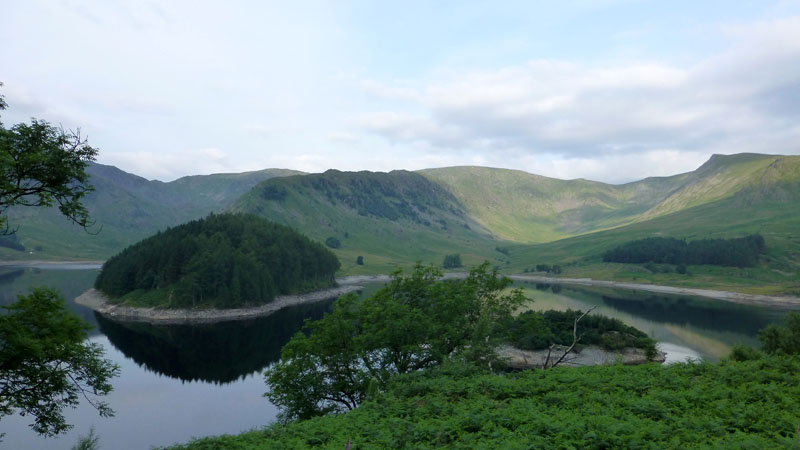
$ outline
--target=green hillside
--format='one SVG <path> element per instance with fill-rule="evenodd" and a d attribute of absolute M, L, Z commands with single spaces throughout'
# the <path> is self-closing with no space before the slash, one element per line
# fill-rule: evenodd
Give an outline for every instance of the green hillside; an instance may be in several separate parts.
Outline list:
<path fill-rule="evenodd" d="M 330 170 L 322 174 L 275 178 L 263 182 L 243 196 L 232 207 L 232 211 L 252 213 L 296 228 L 306 235 L 323 242 L 332 236 L 342 244 L 333 251 L 340 257 L 343 271 L 347 273 L 387 273 L 400 265 L 409 265 L 418 260 L 440 264 L 445 254 L 460 253 L 465 266 L 504 256 L 495 250 L 497 244 L 483 227 L 471 218 L 457 199 L 439 185 L 416 173 L 404 171 L 394 171 L 387 173 L 359 172 L 344 172 Z M 363 256 L 364 265 L 356 265 L 357 256 Z"/>
<path fill-rule="evenodd" d="M 96 191 L 87 201 L 87 207 L 103 230 L 95 237 L 70 224 L 56 212 L 28 209 L 11 212 L 12 223 L 21 225 L 17 243 L 9 241 L 9 246 L 25 245 L 25 253 L 0 247 L 0 259 L 102 259 L 153 232 L 219 211 L 249 212 L 295 228 L 320 243 L 330 239 L 342 265 L 341 274 L 379 274 L 420 261 L 440 264 L 446 255 L 459 254 L 465 267 L 487 260 L 505 272 L 522 272 L 539 264 L 560 264 L 565 270 L 563 276 L 585 276 L 723 288 L 768 293 L 800 292 L 797 273 L 800 268 L 800 213 L 800 156 L 739 154 L 715 155 L 695 171 L 667 177 L 653 177 L 620 185 L 581 180 L 559 180 L 515 170 L 474 167 L 456 167 L 383 173 L 330 171 L 300 176 L 300 172 L 272 169 L 256 172 L 187 177 L 168 183 L 150 181 L 98 163 L 89 168 Z M 756 268 L 744 270 L 698 267 L 690 268 L 691 276 L 679 276 L 628 265 L 602 264 L 599 254 L 630 240 L 660 235 L 682 239 L 731 238 L 758 233 L 766 238 L 767 254 Z"/>
<path fill-rule="evenodd" d="M 479 223 L 499 238 L 522 243 L 541 243 L 629 223 L 645 212 L 657 205 L 682 183 L 686 175 L 661 178 L 650 178 L 638 182 L 620 186 L 584 180 L 562 180 L 544 177 L 514 170 L 477 167 L 453 167 L 420 171 L 424 176 L 443 185 L 465 205 L 469 214 Z"/>
<path fill-rule="evenodd" d="M 656 206 L 641 216 L 643 220 L 687 209 L 696 206 L 706 204 L 732 196 L 742 189 L 754 185 L 774 182 L 787 179 L 788 173 L 780 173 L 774 170 L 773 165 L 783 165 L 798 166 L 798 158 L 745 153 L 734 155 L 713 155 L 708 161 L 695 171 L 689 174 L 679 188 Z"/>
<path fill-rule="evenodd" d="M 764 170 L 755 182 L 726 198 L 626 226 L 533 246 L 515 246 L 511 248 L 511 271 L 523 271 L 539 263 L 560 264 L 566 268 L 562 276 L 654 282 L 671 285 L 679 285 L 768 294 L 787 294 L 800 295 L 800 233 L 800 182 L 791 181 L 791 177 L 782 177 L 779 182 L 765 180 L 774 178 L 775 172 L 794 167 L 798 172 L 791 170 L 787 172 L 795 176 L 800 170 L 800 157 L 778 161 Z M 601 255 L 604 251 L 633 240 L 656 236 L 671 237 L 690 240 L 740 237 L 756 233 L 761 234 L 766 239 L 767 253 L 759 267 L 742 269 L 707 266 L 690 267 L 691 276 L 675 274 L 653 274 L 639 266 L 601 262 Z"/>
<path fill-rule="evenodd" d="M 114 167 L 93 163 L 87 169 L 95 192 L 87 196 L 85 204 L 96 224 L 88 233 L 66 220 L 56 208 L 16 208 L 9 212 L 11 227 L 18 226 L 17 238 L 25 248 L 24 253 L 0 247 L 0 259 L 7 260 L 33 259 L 37 260 L 104 259 L 133 243 L 160 230 L 223 210 L 240 196 L 259 182 L 272 177 L 294 175 L 302 172 L 280 169 L 272 169 L 236 174 L 219 174 L 186 177 L 167 183 L 147 180 Z"/>

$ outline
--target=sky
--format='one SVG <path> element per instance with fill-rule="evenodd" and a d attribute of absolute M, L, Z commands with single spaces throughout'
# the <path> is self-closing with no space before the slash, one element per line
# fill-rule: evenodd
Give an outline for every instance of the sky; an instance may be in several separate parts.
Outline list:
<path fill-rule="evenodd" d="M 3 0 L 0 33 L 0 92 L 10 107 L 1 114 L 4 127 L 35 118 L 80 131 L 99 152 L 98 161 L 150 179 L 169 181 L 188 175 L 284 168 L 320 173 L 328 169 L 382 171 L 468 165 L 510 168 L 562 179 L 584 178 L 614 184 L 695 170 L 713 154 L 749 152 L 798 155 L 800 147 L 800 0 L 674 1 L 593 0 L 531 1 L 240 1 Z"/>

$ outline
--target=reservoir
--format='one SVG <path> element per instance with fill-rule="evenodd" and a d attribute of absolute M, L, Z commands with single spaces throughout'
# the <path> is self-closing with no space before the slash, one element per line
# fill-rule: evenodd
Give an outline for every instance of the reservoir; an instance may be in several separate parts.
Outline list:
<path fill-rule="evenodd" d="M 204 436 L 239 432 L 261 427 L 275 420 L 278 411 L 263 395 L 267 388 L 262 375 L 264 369 L 280 357 L 280 349 L 302 326 L 304 320 L 322 317 L 334 300 L 284 309 L 268 317 L 247 321 L 200 325 L 158 325 L 112 322 L 73 302 L 74 298 L 92 286 L 100 266 L 74 265 L 45 265 L 36 267 L 0 267 L 0 304 L 7 305 L 34 286 L 57 288 L 67 301 L 70 310 L 94 326 L 87 338 L 105 347 L 105 356 L 121 366 L 121 376 L 112 380 L 114 390 L 105 399 L 116 412 L 114 417 L 102 418 L 84 401 L 77 409 L 65 411 L 67 422 L 75 426 L 71 431 L 56 438 L 41 438 L 29 428 L 30 418 L 12 415 L 0 419 L 0 433 L 5 433 L 0 447 L 19 449 L 69 449 L 93 427 L 100 440 L 100 449 L 137 449 L 165 446 Z M 534 301 L 525 307 L 539 310 L 596 308 L 594 313 L 617 318 L 657 339 L 669 362 L 697 359 L 717 360 L 726 355 L 735 343 L 758 346 L 757 332 L 767 325 L 780 320 L 787 311 L 731 303 L 710 299 L 632 291 L 517 282 L 527 297 Z M 366 286 L 362 295 L 368 295 L 379 288 L 379 283 Z"/>

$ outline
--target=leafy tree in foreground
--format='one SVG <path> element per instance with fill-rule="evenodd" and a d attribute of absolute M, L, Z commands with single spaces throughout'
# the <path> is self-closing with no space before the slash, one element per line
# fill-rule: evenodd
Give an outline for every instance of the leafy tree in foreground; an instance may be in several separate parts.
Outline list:
<path fill-rule="evenodd" d="M 769 354 L 788 355 L 795 355 L 800 354 L 800 313 L 796 312 L 790 312 L 785 319 L 785 324 L 780 325 L 772 324 L 759 332 L 759 340 L 761 341 L 763 350 Z"/>
<path fill-rule="evenodd" d="M 103 396 L 112 389 L 108 380 L 118 374 L 118 367 L 104 358 L 100 345 L 84 342 L 86 330 L 91 327 L 66 310 L 63 300 L 56 291 L 36 288 L 28 297 L 22 296 L 12 305 L 5 307 L 7 314 L 0 314 L 0 418 L 16 411 L 34 416 L 33 430 L 44 435 L 53 435 L 69 430 L 62 412 L 64 407 L 76 407 L 82 394 L 104 417 L 113 412 L 104 402 L 94 400 L 89 396 Z M 92 224 L 80 200 L 91 190 L 85 168 L 97 153 L 76 133 L 68 133 L 50 126 L 47 122 L 33 120 L 31 125 L 19 124 L 7 130 L 0 122 L 0 215 L 12 206 L 52 206 L 55 201 L 63 215 L 85 228 Z M 0 233 L 8 233 L 7 218 L 0 216 Z M 6 103 L 0 94 L 0 110 L 6 109 Z"/>
<path fill-rule="evenodd" d="M 0 122 L 0 229 L 5 233 L 9 232 L 7 217 L 2 216 L 11 206 L 52 206 L 57 203 L 62 214 L 75 223 L 85 228 L 93 224 L 87 211 L 80 200 L 94 189 L 88 182 L 89 176 L 85 171 L 86 166 L 96 158 L 97 150 L 89 146 L 78 132 L 67 132 L 44 121 L 33 119 L 30 124 L 19 123 L 7 129 Z M 5 102 L 0 97 L 0 111 L 6 108 Z"/>
<path fill-rule="evenodd" d="M 111 416 L 113 412 L 106 403 L 96 400 L 97 396 L 107 395 L 112 389 L 109 380 L 118 374 L 119 368 L 110 361 L 102 359 L 103 351 L 101 345 L 85 341 L 85 333 L 91 327 L 66 310 L 63 299 L 53 290 L 38 288 L 27 296 L 20 296 L 18 302 L 5 308 L 8 313 L 0 315 L 0 417 L 11 414 L 18 409 L 21 414 L 29 414 L 36 418 L 31 428 L 38 433 L 49 436 L 56 435 L 72 427 L 65 422 L 63 408 L 77 406 L 81 395 L 98 410 L 101 416 Z"/>
<path fill-rule="evenodd" d="M 438 269 L 418 264 L 409 275 L 397 270 L 388 284 L 369 298 L 359 302 L 355 295 L 344 296 L 335 303 L 332 312 L 320 320 L 306 324 L 307 333 L 299 332 L 284 347 L 281 360 L 266 371 L 266 378 L 271 390 L 264 395 L 283 409 L 283 420 L 301 419 L 353 409 L 364 400 L 371 383 L 382 390 L 393 376 L 436 366 L 449 359 L 454 358 L 489 367 L 497 361 L 495 350 L 501 335 L 496 331 L 510 322 L 512 313 L 525 299 L 520 290 L 503 292 L 512 280 L 500 277 L 485 263 L 471 271 L 466 279 L 441 281 L 442 274 Z"/>
<path fill-rule="evenodd" d="M 759 332 L 758 338 L 761 343 L 761 349 L 759 350 L 742 344 L 738 344 L 733 347 L 731 352 L 729 358 L 735 361 L 745 361 L 761 359 L 765 357 L 765 353 L 769 355 L 800 355 L 800 313 L 796 312 L 791 312 L 786 315 L 783 324 L 770 324 Z"/>

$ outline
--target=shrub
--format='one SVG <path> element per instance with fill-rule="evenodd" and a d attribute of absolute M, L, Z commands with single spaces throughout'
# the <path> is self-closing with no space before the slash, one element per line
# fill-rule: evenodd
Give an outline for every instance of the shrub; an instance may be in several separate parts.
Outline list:
<path fill-rule="evenodd" d="M 331 248 L 337 249 L 341 247 L 341 241 L 334 237 L 328 237 L 325 242 L 326 245 Z"/>

